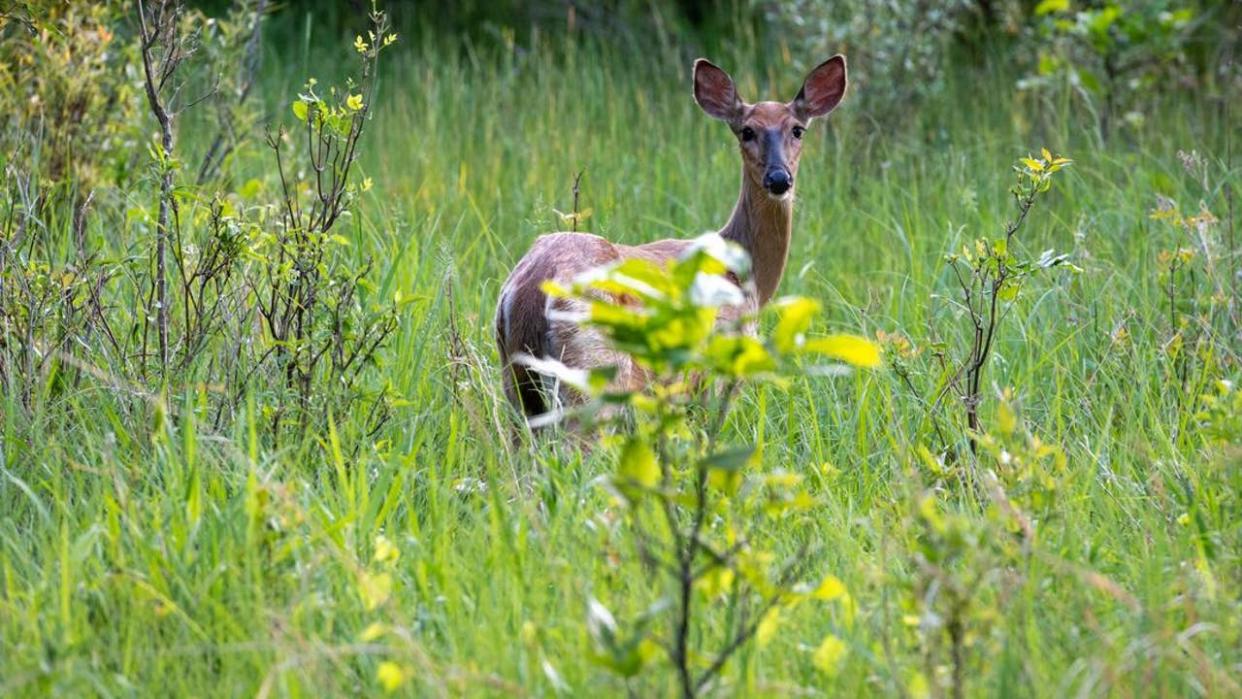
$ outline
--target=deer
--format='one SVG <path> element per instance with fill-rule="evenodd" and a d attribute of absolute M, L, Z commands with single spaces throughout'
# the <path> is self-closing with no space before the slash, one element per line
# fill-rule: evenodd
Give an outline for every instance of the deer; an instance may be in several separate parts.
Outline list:
<path fill-rule="evenodd" d="M 742 101 L 731 75 L 702 57 L 692 64 L 693 99 L 705 114 L 728 125 L 738 143 L 742 167 L 740 192 L 732 213 L 717 235 L 740 246 L 751 258 L 751 276 L 743 288 L 745 303 L 731 317 L 754 312 L 772 300 L 783 278 L 791 242 L 795 185 L 804 138 L 812 121 L 832 113 L 845 95 L 847 84 L 846 58 L 838 53 L 809 71 L 797 95 L 790 102 L 762 101 L 753 104 Z M 576 369 L 615 366 L 614 384 L 626 389 L 638 388 L 644 373 L 622 353 L 608 347 L 601 333 L 572 320 L 577 301 L 546 295 L 542 285 L 549 280 L 567 285 L 589 270 L 637 257 L 658 263 L 680 257 L 694 244 L 690 239 L 665 239 L 637 245 L 616 244 L 592 233 L 558 232 L 540 236 L 515 266 L 501 288 L 495 316 L 495 328 L 506 398 L 528 421 L 583 400 L 568 387 L 557 385 L 522 361 L 523 357 L 550 358 Z M 732 274 L 728 281 L 743 286 Z"/>

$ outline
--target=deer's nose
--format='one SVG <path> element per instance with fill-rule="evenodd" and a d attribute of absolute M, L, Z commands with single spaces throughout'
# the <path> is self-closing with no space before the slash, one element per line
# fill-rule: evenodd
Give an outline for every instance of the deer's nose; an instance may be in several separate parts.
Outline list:
<path fill-rule="evenodd" d="M 766 189 L 773 194 L 778 195 L 782 195 L 788 191 L 792 186 L 793 182 L 791 175 L 786 171 L 782 169 L 774 169 L 767 172 L 764 177 L 763 184 Z"/>

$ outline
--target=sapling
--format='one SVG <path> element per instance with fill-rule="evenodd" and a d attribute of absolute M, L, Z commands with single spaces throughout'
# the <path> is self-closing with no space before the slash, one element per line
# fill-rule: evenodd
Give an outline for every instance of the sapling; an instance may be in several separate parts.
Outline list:
<path fill-rule="evenodd" d="M 1000 326 L 1025 280 L 1034 273 L 1057 266 L 1070 266 L 1067 256 L 1047 249 L 1037 260 L 1020 260 L 1015 249 L 1015 240 L 1037 199 L 1050 189 L 1053 175 L 1072 163 L 1069 159 L 1053 155 L 1045 148 L 1039 157 L 1024 157 L 1013 167 L 1018 179 L 1010 191 L 1017 208 L 1017 216 L 1006 224 L 1003 235 L 992 240 L 982 238 L 945 258 L 959 291 L 958 300 L 969 321 L 966 357 L 959 359 L 940 395 L 950 390 L 957 394 L 965 410 L 971 454 L 977 453 L 980 428 L 979 412 L 983 375 L 992 353 Z"/>
<path fill-rule="evenodd" d="M 299 123 L 291 134 L 281 130 L 268 134 L 267 142 L 274 155 L 281 196 L 277 209 L 279 224 L 274 235 L 264 238 L 265 275 L 257 301 L 259 314 L 272 342 L 276 363 L 301 407 L 300 425 L 306 422 L 317 375 L 326 373 L 333 392 L 349 393 L 357 377 L 396 328 L 395 303 L 371 312 L 361 310 L 359 296 L 370 270 L 370 262 L 350 266 L 338 251 L 350 243 L 333 230 L 358 196 L 373 186 L 369 177 L 356 184 L 358 150 L 375 96 L 379 55 L 398 40 L 396 34 L 390 33 L 387 15 L 374 9 L 370 15 L 372 26 L 366 36 L 358 35 L 353 45 L 361 60 L 361 73 L 357 81 L 349 80 L 343 88 L 322 88 L 311 78 L 290 108 Z M 291 167 L 294 157 L 308 164 L 303 172 Z M 285 154 L 292 143 L 296 149 L 291 157 Z M 279 424 L 281 414 L 278 410 L 273 423 Z"/>
<path fill-rule="evenodd" d="M 747 331 L 756 319 L 742 315 L 729 322 L 727 312 L 744 304 L 745 293 L 723 274 L 744 280 L 749 263 L 744 252 L 716 235 L 701 237 L 685 256 L 665 264 L 635 258 L 584 275 L 570 288 L 546 284 L 549 295 L 573 298 L 589 311 L 574 319 L 599 331 L 613 347 L 628 354 L 645 378 L 640 389 L 614 383 L 611 369 L 576 370 L 552 359 L 523 357 L 525 364 L 594 398 L 573 412 L 575 418 L 595 416 L 599 425 L 619 429 L 616 470 L 607 481 L 642 563 L 655 572 L 669 594 L 636 621 L 629 635 L 600 601 L 591 602 L 588 625 L 596 642 L 595 659 L 619 674 L 631 678 L 661 649 L 676 673 L 681 696 L 697 697 L 715 683 L 729 659 L 754 638 L 770 635 L 780 610 L 809 598 L 840 599 L 837 590 L 796 586 L 807 572 L 808 544 L 783 556 L 764 548 L 757 534 L 764 520 L 796 517 L 815 503 L 800 487 L 801 474 L 761 471 L 763 444 L 731 444 L 727 428 L 733 404 L 745 385 L 764 382 L 780 387 L 797 375 L 845 373 L 851 367 L 876 367 L 880 362 L 878 346 L 851 335 L 805 336 L 820 305 L 806 298 L 782 298 L 763 312 L 775 318 L 772 333 L 758 336 Z M 700 626 L 701 608 L 720 603 L 732 610 L 726 628 L 715 634 Z M 840 640 L 823 643 L 815 661 L 828 668 L 844 654 Z M 813 363 L 826 357 L 842 362 L 828 365 Z"/>

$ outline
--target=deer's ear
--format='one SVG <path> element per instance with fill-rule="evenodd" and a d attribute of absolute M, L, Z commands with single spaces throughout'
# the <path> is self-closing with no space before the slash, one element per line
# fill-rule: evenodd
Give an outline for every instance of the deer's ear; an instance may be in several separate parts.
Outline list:
<path fill-rule="evenodd" d="M 801 89 L 791 104 L 798 117 L 805 120 L 826 115 L 836 107 L 844 96 L 847 86 L 847 73 L 845 56 L 838 54 L 817 66 L 807 76 Z"/>
<path fill-rule="evenodd" d="M 734 82 L 726 72 L 706 59 L 700 58 L 695 61 L 693 71 L 694 99 L 703 111 L 714 118 L 730 122 L 736 121 L 741 115 L 743 107 L 742 102 L 738 96 Z"/>

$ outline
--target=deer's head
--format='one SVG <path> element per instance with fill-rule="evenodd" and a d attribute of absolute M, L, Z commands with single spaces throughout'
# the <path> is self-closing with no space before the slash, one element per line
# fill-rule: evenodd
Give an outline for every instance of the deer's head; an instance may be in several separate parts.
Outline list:
<path fill-rule="evenodd" d="M 812 119 L 826 115 L 836 107 L 844 95 L 847 86 L 846 61 L 843 55 L 836 55 L 816 67 L 809 73 L 796 97 L 789 102 L 765 101 L 752 104 L 744 102 L 738 95 L 734 81 L 725 71 L 705 59 L 695 60 L 693 73 L 695 100 L 708 115 L 727 123 L 738 138 L 743 159 L 745 176 L 775 199 L 783 199 L 792 196 L 804 134 Z"/>

